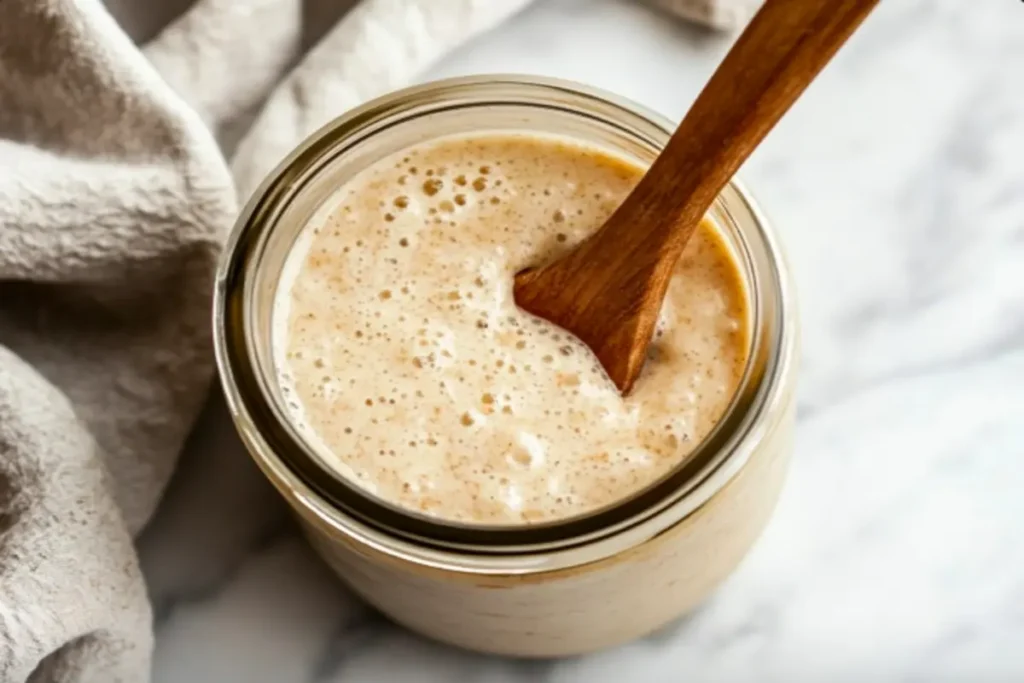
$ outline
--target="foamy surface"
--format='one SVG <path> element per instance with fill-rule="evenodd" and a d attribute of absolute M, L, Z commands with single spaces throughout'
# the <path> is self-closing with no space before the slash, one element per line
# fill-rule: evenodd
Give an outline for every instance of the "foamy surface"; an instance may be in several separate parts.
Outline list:
<path fill-rule="evenodd" d="M 739 384 L 748 344 L 746 296 L 736 265 L 717 230 L 707 221 L 690 241 L 671 284 L 646 367 L 630 396 L 622 398 L 589 349 L 563 330 L 516 308 L 511 290 L 515 272 L 560 255 L 599 227 L 641 177 L 644 169 L 628 161 L 561 139 L 505 134 L 441 139 L 376 163 L 344 186 L 299 237 L 281 280 L 274 313 L 274 347 L 282 389 L 301 432 L 343 476 L 398 506 L 449 520 L 493 524 L 535 523 L 577 515 L 625 498 L 681 463 L 721 417 Z"/>

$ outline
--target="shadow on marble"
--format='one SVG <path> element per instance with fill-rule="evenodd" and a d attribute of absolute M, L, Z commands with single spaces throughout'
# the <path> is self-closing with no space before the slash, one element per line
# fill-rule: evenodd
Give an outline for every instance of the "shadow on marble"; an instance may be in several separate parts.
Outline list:
<path fill-rule="evenodd" d="M 229 418 L 219 387 L 215 386 L 191 436 L 187 442 L 177 469 L 158 511 L 137 542 L 141 565 L 158 617 L 162 617 L 174 602 L 184 599 L 195 599 L 216 591 L 247 557 L 286 532 L 288 516 L 286 506 L 246 453 Z"/>

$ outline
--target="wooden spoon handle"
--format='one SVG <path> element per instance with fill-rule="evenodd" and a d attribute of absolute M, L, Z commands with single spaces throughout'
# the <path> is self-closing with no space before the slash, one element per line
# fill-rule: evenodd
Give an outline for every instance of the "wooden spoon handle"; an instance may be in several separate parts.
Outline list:
<path fill-rule="evenodd" d="M 570 330 L 592 349 L 620 390 L 627 394 L 640 372 L 673 269 L 687 242 L 715 197 L 753 150 L 874 7 L 879 0 L 767 0 L 708 83 L 664 149 L 630 195 L 601 228 L 565 256 L 539 268 L 518 273 L 515 282 L 515 300 L 521 308 Z"/>
<path fill-rule="evenodd" d="M 631 217 L 635 229 L 652 233 L 650 237 L 662 243 L 661 253 L 681 252 L 692 231 L 725 184 L 875 6 L 879 0 L 767 0 L 707 84 L 657 160 L 636 189 L 637 207 L 656 207 L 657 215 Z M 634 234 L 631 242 L 644 241 L 644 236 Z M 662 232 L 666 230 L 677 233 L 670 237 Z"/>

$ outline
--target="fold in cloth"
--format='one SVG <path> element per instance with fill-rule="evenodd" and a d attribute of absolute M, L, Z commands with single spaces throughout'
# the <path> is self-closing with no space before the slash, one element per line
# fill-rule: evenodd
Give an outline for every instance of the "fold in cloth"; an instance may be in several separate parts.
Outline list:
<path fill-rule="evenodd" d="M 139 683 L 148 680 L 152 645 L 151 610 L 132 541 L 151 516 L 209 388 L 213 371 L 208 316 L 215 259 L 238 204 L 293 145 L 325 122 L 368 98 L 407 84 L 438 58 L 526 6 L 531 0 L 366 0 L 357 5 L 304 55 L 302 0 L 200 0 L 140 50 L 97 0 L 0 0 L 0 682 Z M 751 12 L 750 0 L 651 0 L 673 11 L 718 26 L 734 25 Z M 216 140 L 225 142 L 243 130 L 230 163 Z"/>

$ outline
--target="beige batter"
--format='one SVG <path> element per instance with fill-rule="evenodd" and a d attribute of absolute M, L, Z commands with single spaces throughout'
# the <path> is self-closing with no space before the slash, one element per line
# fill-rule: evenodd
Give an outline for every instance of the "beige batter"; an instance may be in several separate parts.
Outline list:
<path fill-rule="evenodd" d="M 437 140 L 376 163 L 344 186 L 302 233 L 286 265 L 274 311 L 274 347 L 283 393 L 304 435 L 328 457 L 342 475 L 393 504 L 445 519 L 490 524 L 534 523 L 578 515 L 625 498 L 680 464 L 723 414 L 739 383 L 748 345 L 747 297 L 737 266 L 716 229 L 707 221 L 690 241 L 668 293 L 649 360 L 632 394 L 623 399 L 589 350 L 563 330 L 516 309 L 511 289 L 514 273 L 563 253 L 602 224 L 644 173 L 632 162 L 558 138 L 495 134 Z"/>

